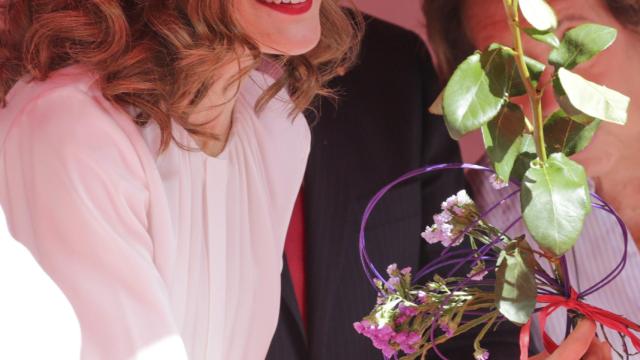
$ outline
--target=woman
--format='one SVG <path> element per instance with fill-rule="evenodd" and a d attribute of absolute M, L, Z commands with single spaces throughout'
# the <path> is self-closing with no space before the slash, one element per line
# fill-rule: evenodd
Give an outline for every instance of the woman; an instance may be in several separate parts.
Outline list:
<path fill-rule="evenodd" d="M 618 210 L 636 239 L 640 238 L 640 220 L 637 196 L 640 185 L 640 171 L 637 167 L 636 155 L 640 149 L 640 123 L 636 119 L 640 112 L 640 72 L 630 64 L 640 63 L 640 0 L 550 0 L 550 4 L 556 11 L 559 21 L 558 35 L 582 23 L 598 23 L 618 29 L 618 38 L 612 46 L 597 57 L 574 69 L 589 79 L 620 91 L 631 97 L 630 120 L 625 126 L 606 123 L 601 125 L 592 144 L 573 158 L 584 165 L 591 180 L 592 187 Z M 462 0 L 425 0 L 424 8 L 427 18 L 429 38 L 443 78 L 448 78 L 458 64 L 475 49 L 484 49 L 493 42 L 511 45 L 511 34 L 501 0 L 484 1 Z M 568 255 L 570 277 L 577 290 L 587 289 L 608 274 L 619 260 L 624 250 L 617 222 L 602 211 L 594 210 L 587 218 L 583 232 L 576 246 Z M 588 296 L 589 303 L 623 315 L 636 322 L 640 321 L 640 308 L 636 305 L 640 287 L 637 278 L 640 273 L 640 255 L 636 246 L 630 246 L 625 271 L 602 291 Z M 473 171 L 468 176 L 477 201 L 485 207 L 496 202 L 513 190 L 494 191 L 489 184 L 487 176 Z M 514 219 L 514 214 L 520 211 L 519 200 L 515 198 L 489 215 L 489 221 L 504 228 Z M 557 340 L 564 338 L 566 315 L 558 311 L 550 319 L 546 330 Z M 548 46 L 523 37 L 525 52 L 538 60 L 546 60 L 550 50 Z M 547 91 L 543 100 L 543 112 L 548 115 L 557 108 L 551 91 Z M 525 233 L 524 225 L 520 224 L 513 230 L 513 235 Z M 524 110 L 529 108 L 528 99 L 519 99 Z M 609 340 L 620 345 L 617 335 Z"/>
<path fill-rule="evenodd" d="M 3 7 L 4 28 L 0 34 L 0 100 L 6 106 L 0 110 L 1 168 L 0 198 L 12 235 L 26 246 L 65 293 L 78 317 L 82 331 L 82 359 L 164 358 L 169 359 L 264 359 L 278 318 L 283 244 L 295 196 L 300 186 L 309 146 L 309 128 L 300 113 L 337 69 L 349 64 L 358 34 L 334 0 L 273 1 L 269 0 L 177 0 L 119 1 L 9 0 Z M 266 61 L 280 65 L 281 75 L 275 80 L 253 69 Z"/>

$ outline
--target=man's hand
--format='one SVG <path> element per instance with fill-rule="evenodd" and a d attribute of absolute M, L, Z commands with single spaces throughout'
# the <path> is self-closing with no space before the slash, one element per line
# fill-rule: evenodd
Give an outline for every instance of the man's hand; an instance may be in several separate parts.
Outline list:
<path fill-rule="evenodd" d="M 531 358 L 531 360 L 611 360 L 611 349 L 609 345 L 606 341 L 600 341 L 595 337 L 596 325 L 592 320 L 584 319 L 580 320 L 576 328 L 558 348 L 552 354 L 548 354 L 546 351 Z"/>

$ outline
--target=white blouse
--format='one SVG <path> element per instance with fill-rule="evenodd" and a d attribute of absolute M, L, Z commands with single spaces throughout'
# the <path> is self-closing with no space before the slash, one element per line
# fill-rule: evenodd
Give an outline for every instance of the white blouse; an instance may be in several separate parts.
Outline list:
<path fill-rule="evenodd" d="M 129 116 L 103 99 L 90 73 L 76 66 L 61 70 L 45 82 L 19 82 L 8 96 L 8 106 L 0 111 L 1 171 L 0 198 L 13 236 L 27 246 L 68 298 L 77 314 L 82 330 L 82 355 L 84 359 L 166 358 L 213 359 L 264 359 L 277 324 L 280 300 L 280 278 L 284 241 L 296 194 L 300 188 L 310 145 L 310 132 L 304 117 L 289 118 L 290 100 L 283 90 L 259 115 L 253 110 L 257 98 L 274 80 L 255 71 L 243 83 L 235 109 L 231 133 L 223 153 L 215 158 L 200 152 L 187 152 L 173 143 L 165 153 L 158 154 L 160 132 L 154 121 L 142 129 L 134 124 Z M 173 134 L 180 143 L 198 148 L 191 136 L 174 122 Z"/>

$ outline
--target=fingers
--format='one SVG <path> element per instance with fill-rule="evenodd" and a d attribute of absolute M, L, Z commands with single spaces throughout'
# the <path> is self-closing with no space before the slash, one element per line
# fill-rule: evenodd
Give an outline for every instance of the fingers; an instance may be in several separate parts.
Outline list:
<path fill-rule="evenodd" d="M 612 360 L 612 353 L 610 345 L 605 341 L 600 341 L 595 337 L 596 325 L 592 320 L 581 319 L 574 331 L 565 339 L 554 353 L 550 355 L 544 352 L 530 358 L 530 360 Z"/>
<path fill-rule="evenodd" d="M 544 360 L 548 358 L 549 356 L 549 354 L 545 351 L 541 353 L 531 357 L 529 357 L 529 360 Z"/>
<path fill-rule="evenodd" d="M 602 349 L 603 353 L 603 359 L 607 360 L 611 360 L 613 357 L 612 352 L 613 354 L 613 352 L 610 345 L 607 341 L 603 341 L 600 348 Z"/>
<path fill-rule="evenodd" d="M 573 332 L 565 339 L 557 350 L 546 359 L 553 360 L 573 360 L 571 359 L 579 360 L 586 354 L 592 343 L 595 337 L 596 325 L 592 320 L 586 319 L 581 319 Z"/>
<path fill-rule="evenodd" d="M 601 345 L 601 350 L 602 348 L 604 352 L 603 355 L 603 359 L 610 360 L 613 358 L 612 352 L 613 353 L 612 349 L 610 345 L 607 341 L 603 341 Z"/>
<path fill-rule="evenodd" d="M 600 341 L 596 338 L 594 338 L 582 360 L 612 360 L 612 352 L 609 344 L 605 341 Z"/>

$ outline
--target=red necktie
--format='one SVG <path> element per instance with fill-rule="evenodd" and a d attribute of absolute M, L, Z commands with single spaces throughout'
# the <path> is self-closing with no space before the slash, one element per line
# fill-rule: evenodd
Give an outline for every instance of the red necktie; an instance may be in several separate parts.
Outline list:
<path fill-rule="evenodd" d="M 303 322 L 306 326 L 307 317 L 306 310 L 305 266 L 304 265 L 305 256 L 304 235 L 304 219 L 303 206 L 302 189 L 296 199 L 285 243 L 285 252 L 295 294 Z"/>

